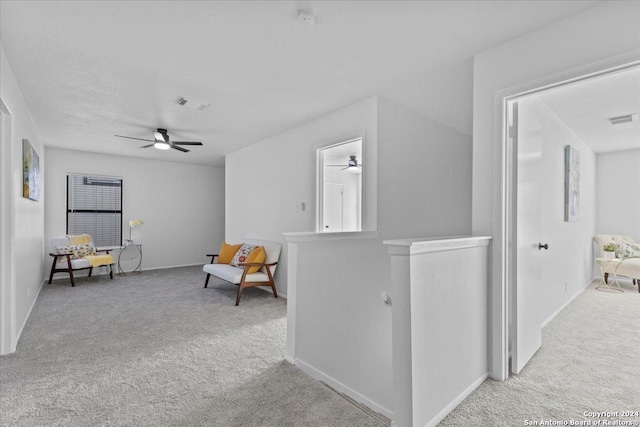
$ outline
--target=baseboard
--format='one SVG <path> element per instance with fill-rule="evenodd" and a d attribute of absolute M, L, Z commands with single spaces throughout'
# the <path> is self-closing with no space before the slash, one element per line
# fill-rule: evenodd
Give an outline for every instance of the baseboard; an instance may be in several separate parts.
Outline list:
<path fill-rule="evenodd" d="M 12 353 L 16 351 L 18 342 L 19 342 L 22 333 L 24 328 L 30 317 L 32 311 L 38 298 L 43 286 L 48 279 L 42 281 L 37 291 L 30 307 L 23 323 L 18 331 L 17 330 L 15 342 L 15 347 L 12 348 Z"/>
<path fill-rule="evenodd" d="M 199 263 L 185 264 L 166 266 L 156 267 L 146 268 L 142 268 L 142 271 L 149 271 L 166 269 L 175 268 L 186 267 L 197 266 L 201 266 L 205 264 L 206 263 L 201 262 Z"/>
<path fill-rule="evenodd" d="M 287 354 L 285 354 L 284 357 L 285 361 L 293 365 L 295 365 L 295 361 L 294 358 L 293 358 Z"/>
<path fill-rule="evenodd" d="M 362 395 L 319 370 L 299 359 L 295 359 L 294 365 L 317 381 L 321 381 L 325 383 L 335 390 L 348 396 L 356 401 L 365 405 L 374 411 L 379 413 L 388 418 L 392 418 L 393 413 L 387 409 L 379 405 Z M 287 357 L 285 354 L 285 360 Z"/>
<path fill-rule="evenodd" d="M 481 384 L 489 377 L 488 372 L 482 375 L 469 386 L 460 394 L 452 401 L 448 404 L 434 417 L 425 424 L 425 427 L 435 427 L 439 423 L 454 409 L 465 399 Z"/>
<path fill-rule="evenodd" d="M 551 315 L 549 318 L 542 323 L 541 328 L 543 328 L 548 324 L 561 312 L 578 296 L 587 289 L 589 285 L 593 282 L 593 280 L 590 282 L 584 287 L 577 292 Z"/>

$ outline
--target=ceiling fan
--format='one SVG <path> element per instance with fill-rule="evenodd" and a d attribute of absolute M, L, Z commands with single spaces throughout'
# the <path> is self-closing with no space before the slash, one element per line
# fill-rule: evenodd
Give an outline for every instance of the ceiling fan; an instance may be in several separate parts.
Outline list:
<path fill-rule="evenodd" d="M 351 155 L 353 156 L 349 156 L 349 159 L 346 165 L 342 164 L 343 165 L 327 165 L 325 166 L 332 167 L 341 167 L 343 168 L 339 170 L 347 170 L 345 169 L 353 170 L 357 170 L 357 169 L 362 167 L 362 164 L 359 164 L 356 155 Z"/>
<path fill-rule="evenodd" d="M 202 146 L 202 142 L 173 141 L 171 141 L 168 134 L 166 129 L 158 128 L 156 132 L 153 133 L 154 139 L 152 140 L 119 135 L 114 135 L 117 137 L 143 141 L 152 142 L 152 144 L 146 145 L 139 148 L 148 148 L 153 146 L 158 149 L 165 150 L 172 148 L 185 153 L 191 151 L 184 148 L 180 147 L 181 145 Z"/>

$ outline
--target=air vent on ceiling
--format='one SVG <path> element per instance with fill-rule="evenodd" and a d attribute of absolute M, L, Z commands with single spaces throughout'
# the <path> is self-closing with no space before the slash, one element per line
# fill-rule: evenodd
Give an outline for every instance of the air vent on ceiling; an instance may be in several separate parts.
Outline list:
<path fill-rule="evenodd" d="M 177 103 L 180 105 L 196 110 L 203 110 L 209 107 L 210 103 L 209 102 L 196 100 L 192 98 L 182 97 L 182 96 L 178 98 Z"/>
<path fill-rule="evenodd" d="M 613 125 L 621 124 L 636 121 L 638 118 L 638 116 L 635 112 L 634 114 L 630 114 L 622 116 L 614 117 L 608 119 L 611 123 Z"/>

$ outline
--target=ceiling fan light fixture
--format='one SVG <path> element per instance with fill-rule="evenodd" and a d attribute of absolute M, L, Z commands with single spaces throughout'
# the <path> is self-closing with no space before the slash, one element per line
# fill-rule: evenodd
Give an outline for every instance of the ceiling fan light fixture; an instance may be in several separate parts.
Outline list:
<path fill-rule="evenodd" d="M 154 144 L 154 148 L 156 148 L 162 150 L 167 150 L 171 148 L 169 144 L 167 142 L 163 141 L 159 141 L 155 143 Z"/>
<path fill-rule="evenodd" d="M 154 138 L 157 142 L 166 143 L 166 141 L 162 133 L 158 132 L 154 132 Z"/>

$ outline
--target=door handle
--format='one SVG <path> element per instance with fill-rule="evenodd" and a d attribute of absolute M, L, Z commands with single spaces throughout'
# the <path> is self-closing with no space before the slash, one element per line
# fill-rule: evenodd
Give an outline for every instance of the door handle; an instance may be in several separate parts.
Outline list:
<path fill-rule="evenodd" d="M 546 244 L 539 243 L 538 245 L 538 249 L 541 250 L 543 249 L 548 250 L 549 246 L 549 245 L 545 243 Z"/>

